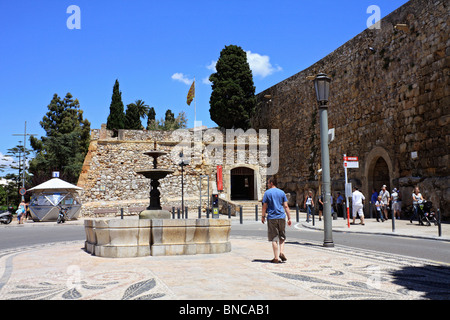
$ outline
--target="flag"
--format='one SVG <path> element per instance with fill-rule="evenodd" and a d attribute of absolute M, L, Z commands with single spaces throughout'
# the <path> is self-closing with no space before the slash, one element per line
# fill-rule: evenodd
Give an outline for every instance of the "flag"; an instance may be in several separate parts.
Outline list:
<path fill-rule="evenodd" d="M 194 80 L 191 86 L 187 95 L 187 104 L 190 105 L 193 100 L 195 96 L 195 80 Z"/>

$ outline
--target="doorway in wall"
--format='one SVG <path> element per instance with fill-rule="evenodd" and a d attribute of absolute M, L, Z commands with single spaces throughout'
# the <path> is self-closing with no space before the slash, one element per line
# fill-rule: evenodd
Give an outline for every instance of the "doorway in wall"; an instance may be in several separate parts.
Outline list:
<path fill-rule="evenodd" d="M 254 180 L 255 175 L 254 170 L 246 167 L 238 167 L 231 170 L 231 200 L 254 200 L 255 196 L 254 187 L 255 187 Z"/>

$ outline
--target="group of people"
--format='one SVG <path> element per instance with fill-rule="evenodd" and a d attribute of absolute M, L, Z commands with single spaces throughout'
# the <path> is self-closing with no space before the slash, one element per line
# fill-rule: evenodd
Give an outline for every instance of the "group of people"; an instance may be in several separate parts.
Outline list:
<path fill-rule="evenodd" d="M 29 209 L 28 204 L 23 201 L 20 203 L 17 210 L 16 211 L 18 224 L 23 224 L 26 220 L 28 216 L 31 216 Z"/>
<path fill-rule="evenodd" d="M 305 208 L 307 213 L 308 219 L 309 221 L 309 216 L 310 216 L 314 207 L 313 195 L 313 191 L 309 191 L 307 196 L 304 201 L 303 207 Z M 336 200 L 336 207 L 338 216 L 341 216 L 345 218 L 344 213 L 344 206 L 345 202 L 344 198 L 339 191 L 338 193 L 337 191 Z M 319 221 L 323 220 L 322 219 L 323 211 L 323 197 L 321 194 L 318 198 Z M 330 199 L 332 208 L 332 212 L 334 211 L 333 202 L 333 197 L 331 194 Z"/>
<path fill-rule="evenodd" d="M 286 238 L 285 225 L 291 226 L 291 220 L 287 197 L 285 193 L 276 187 L 277 183 L 275 177 L 270 177 L 267 183 L 268 189 L 264 194 L 261 220 L 263 224 L 267 221 L 268 225 L 268 240 L 272 242 L 272 246 L 274 257 L 270 262 L 277 263 L 288 260 L 284 253 L 284 245 Z M 393 215 L 392 219 L 399 219 L 401 211 L 401 197 L 398 189 L 394 188 L 390 194 L 387 189 L 387 185 L 383 185 L 381 190 L 378 194 L 374 189 L 371 200 L 375 205 L 377 212 L 376 221 L 384 221 L 388 219 L 389 205 L 392 205 Z M 356 219 L 359 215 L 361 225 L 364 225 L 364 213 L 363 209 L 365 197 L 358 187 L 354 187 L 352 195 L 352 216 L 353 220 L 352 224 L 355 224 Z M 411 216 L 410 223 L 418 214 L 418 209 L 419 201 L 425 200 L 420 192 L 419 187 L 415 187 L 412 197 L 413 203 L 413 215 Z M 304 207 L 309 215 L 314 205 L 313 194 L 310 190 L 304 202 Z M 321 219 L 321 215 L 323 208 L 323 202 L 321 197 L 319 197 L 319 220 Z M 338 193 L 339 204 L 343 205 L 345 201 L 343 197 Z"/>
<path fill-rule="evenodd" d="M 381 190 L 378 194 L 374 188 L 371 198 L 371 203 L 374 205 L 376 213 L 376 218 L 379 223 L 380 219 L 382 223 L 383 222 L 388 219 L 388 214 L 390 206 L 392 206 L 393 214 L 393 219 L 400 219 L 401 211 L 401 198 L 399 190 L 396 188 L 393 189 L 391 195 L 386 188 L 386 185 L 383 185 Z"/>

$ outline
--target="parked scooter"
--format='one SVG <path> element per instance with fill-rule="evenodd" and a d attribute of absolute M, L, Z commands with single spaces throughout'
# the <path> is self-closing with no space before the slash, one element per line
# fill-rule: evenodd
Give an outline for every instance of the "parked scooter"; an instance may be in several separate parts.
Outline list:
<path fill-rule="evenodd" d="M 8 224 L 11 223 L 12 219 L 13 219 L 13 215 L 12 215 L 14 211 L 13 207 L 9 207 L 7 211 L 4 211 L 0 212 L 0 222 L 4 224 Z"/>
<path fill-rule="evenodd" d="M 60 207 L 59 208 L 59 214 L 57 219 L 57 223 L 63 223 L 68 219 L 67 215 L 68 211 L 68 208 Z"/>

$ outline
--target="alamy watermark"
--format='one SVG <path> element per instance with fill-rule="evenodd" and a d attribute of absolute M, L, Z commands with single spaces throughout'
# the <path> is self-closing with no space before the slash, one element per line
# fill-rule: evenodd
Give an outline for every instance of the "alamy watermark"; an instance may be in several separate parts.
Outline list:
<path fill-rule="evenodd" d="M 192 165 L 241 165 L 248 164 L 259 165 L 266 168 L 266 175 L 273 175 L 277 173 L 279 168 L 279 129 L 271 129 L 270 132 L 266 129 L 259 129 L 258 132 L 254 129 L 249 129 L 245 131 L 242 129 L 226 129 L 225 132 L 212 128 L 204 130 L 199 129 L 198 124 L 202 122 L 196 122 L 196 129 L 192 130 L 184 129 L 175 130 L 171 135 L 172 140 L 178 143 L 172 149 L 170 154 L 171 160 L 175 163 L 180 163 L 180 159 Z M 183 159 L 179 158 L 182 153 Z M 270 147 L 270 156 L 269 153 L 269 145 Z"/>
<path fill-rule="evenodd" d="M 66 23 L 67 28 L 71 30 L 74 29 L 81 29 L 81 11 L 79 6 L 75 5 L 69 5 L 71 6 L 67 7 L 66 13 L 71 15 L 67 18 Z"/>
<path fill-rule="evenodd" d="M 366 22 L 367 28 L 372 29 L 381 29 L 381 10 L 379 6 L 375 5 L 370 5 L 367 9 L 366 14 L 371 14 L 367 20 Z"/>

